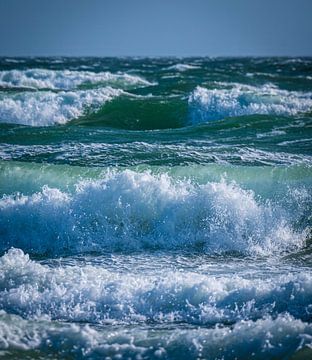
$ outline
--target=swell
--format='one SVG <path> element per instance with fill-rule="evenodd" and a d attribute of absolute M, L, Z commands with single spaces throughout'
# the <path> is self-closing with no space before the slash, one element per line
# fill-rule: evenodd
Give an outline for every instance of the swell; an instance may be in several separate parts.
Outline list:
<path fill-rule="evenodd" d="M 13 245 L 33 254 L 45 254 L 56 255 L 88 252 L 127 251 L 166 249 L 171 250 L 200 251 L 208 253 L 238 252 L 251 255 L 264 254 L 269 255 L 299 250 L 305 247 L 310 228 L 309 217 L 311 198 L 310 190 L 304 184 L 295 182 L 292 188 L 289 184 L 275 194 L 273 189 L 268 198 L 263 197 L 251 190 L 232 181 L 225 180 L 213 181 L 206 180 L 199 182 L 173 177 L 165 173 L 153 174 L 147 171 L 139 172 L 131 170 L 109 171 L 101 175 L 100 179 L 83 180 L 70 188 L 52 188 L 45 185 L 38 191 L 26 195 L 19 193 L 3 196 L 0 203 L 1 247 L 2 252 Z"/>

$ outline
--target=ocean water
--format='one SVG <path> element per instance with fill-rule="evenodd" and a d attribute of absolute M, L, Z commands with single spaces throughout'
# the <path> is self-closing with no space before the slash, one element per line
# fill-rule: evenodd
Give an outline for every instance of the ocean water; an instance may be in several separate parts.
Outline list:
<path fill-rule="evenodd" d="M 312 359 L 312 186 L 312 58 L 0 58 L 0 357 L 10 359 Z"/>

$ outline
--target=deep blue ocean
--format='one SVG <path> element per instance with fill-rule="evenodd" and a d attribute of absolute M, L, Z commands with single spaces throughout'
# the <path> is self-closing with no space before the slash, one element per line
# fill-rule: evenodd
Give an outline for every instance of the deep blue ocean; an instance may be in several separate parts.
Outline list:
<path fill-rule="evenodd" d="M 0 58 L 0 357 L 7 359 L 297 359 L 312 359 L 312 58 Z"/>

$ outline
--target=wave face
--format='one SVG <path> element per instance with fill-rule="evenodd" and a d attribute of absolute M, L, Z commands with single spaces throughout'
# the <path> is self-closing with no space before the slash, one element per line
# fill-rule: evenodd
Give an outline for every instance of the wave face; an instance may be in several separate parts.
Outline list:
<path fill-rule="evenodd" d="M 219 59 L 203 58 L 168 59 L 164 58 L 0 58 L 0 356 L 10 359 L 216 359 L 312 359 L 312 185 L 312 116 L 312 60 L 308 58 Z"/>

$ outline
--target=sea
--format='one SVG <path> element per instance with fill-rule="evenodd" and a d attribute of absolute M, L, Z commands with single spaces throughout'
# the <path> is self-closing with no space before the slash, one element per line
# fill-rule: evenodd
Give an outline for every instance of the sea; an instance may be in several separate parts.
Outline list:
<path fill-rule="evenodd" d="M 224 359 L 312 359 L 312 58 L 143 58 L 139 57 L 105 58 L 9 58 L 1 57 L 0 62 L 0 358 L 7 359 Z"/>

